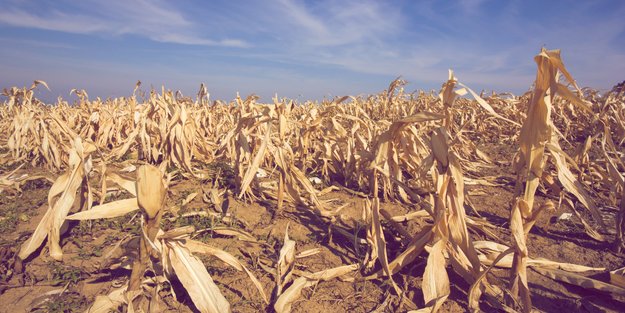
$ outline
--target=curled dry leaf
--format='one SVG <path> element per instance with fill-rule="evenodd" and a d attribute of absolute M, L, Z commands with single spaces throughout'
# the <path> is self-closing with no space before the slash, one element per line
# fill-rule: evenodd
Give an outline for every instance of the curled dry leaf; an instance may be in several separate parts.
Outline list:
<path fill-rule="evenodd" d="M 107 218 L 113 218 L 123 216 L 129 213 L 139 209 L 137 198 L 131 198 L 129 199 L 119 200 L 92 207 L 91 210 L 79 212 L 71 215 L 66 218 L 69 220 L 89 220 Z"/>
<path fill-rule="evenodd" d="M 166 187 L 162 178 L 162 174 L 158 168 L 154 166 L 146 164 L 138 168 L 136 185 L 138 204 L 142 211 L 147 214 L 149 218 L 154 218 L 161 209 L 162 204 L 166 195 Z"/>
<path fill-rule="evenodd" d="M 427 262 L 423 277 L 422 287 L 425 304 L 428 308 L 427 311 L 435 312 L 439 310 L 442 303 L 446 300 L 450 293 L 450 285 L 449 280 L 445 266 L 446 264 L 445 258 L 443 255 L 443 251 L 445 248 L 445 243 L 443 240 L 439 240 L 434 244 L 427 260 Z"/>
<path fill-rule="evenodd" d="M 222 250 L 205 244 L 197 241 L 191 240 L 186 240 L 185 245 L 191 252 L 196 253 L 202 253 L 215 256 L 224 262 L 231 266 L 240 271 L 245 271 L 248 276 L 255 286 L 266 304 L 269 304 L 269 299 L 264 290 L 261 283 L 254 275 L 251 271 L 232 255 Z"/>
<path fill-rule="evenodd" d="M 614 285 L 573 273 L 558 269 L 548 268 L 534 268 L 534 270 L 541 274 L 550 278 L 585 288 L 590 289 L 611 293 L 622 296 L 625 296 L 625 289 L 618 286 Z"/>
<path fill-rule="evenodd" d="M 230 305 L 212 279 L 203 263 L 196 257 L 191 254 L 188 248 L 176 241 L 167 241 L 163 242 L 167 249 L 163 249 L 167 259 L 167 263 L 173 271 L 173 274 L 178 278 L 189 294 L 194 304 L 201 312 L 212 313 L 219 313 L 230 312 Z"/>
<path fill-rule="evenodd" d="M 353 264 L 330 269 L 310 274 L 305 277 L 300 277 L 294 280 L 292 284 L 279 296 L 274 305 L 274 310 L 279 313 L 287 313 L 291 311 L 292 304 L 301 296 L 301 292 L 304 288 L 313 286 L 322 281 L 327 281 L 351 273 L 359 268 L 358 264 Z"/>

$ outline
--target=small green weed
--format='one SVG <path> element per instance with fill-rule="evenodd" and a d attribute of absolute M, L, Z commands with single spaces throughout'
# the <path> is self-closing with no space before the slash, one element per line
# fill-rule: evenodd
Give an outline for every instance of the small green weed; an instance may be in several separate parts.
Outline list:
<path fill-rule="evenodd" d="M 79 249 L 78 256 L 79 258 L 84 260 L 89 259 L 93 257 L 98 257 L 102 256 L 103 253 L 102 246 L 92 246 L 88 247 L 82 247 Z"/>
<path fill-rule="evenodd" d="M 84 272 L 80 268 L 62 264 L 57 262 L 51 262 L 47 264 L 50 270 L 49 276 L 50 275 L 49 279 L 56 285 L 75 284 L 83 279 Z"/>
<path fill-rule="evenodd" d="M 216 180 L 219 188 L 234 189 L 236 185 L 235 182 L 235 172 L 231 165 L 225 162 L 219 161 L 208 164 L 209 177 L 203 181 L 212 185 Z"/>

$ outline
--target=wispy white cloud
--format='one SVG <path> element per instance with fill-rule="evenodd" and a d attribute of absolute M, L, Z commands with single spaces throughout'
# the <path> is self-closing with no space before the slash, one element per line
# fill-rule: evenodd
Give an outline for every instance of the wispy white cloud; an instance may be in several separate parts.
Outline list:
<path fill-rule="evenodd" d="M 285 18 L 274 21 L 265 21 L 273 24 L 281 23 L 275 27 L 282 30 L 281 35 L 296 40 L 299 44 L 317 47 L 322 46 L 335 46 L 364 43 L 368 41 L 381 41 L 386 36 L 397 30 L 402 21 L 400 13 L 395 7 L 375 1 L 326 1 L 306 2 L 299 0 L 280 0 L 273 4 L 273 9 Z"/>
<path fill-rule="evenodd" d="M 18 9 L 7 9 L 0 12 L 0 23 L 6 24 L 12 26 L 32 28 L 82 34 L 104 31 L 107 27 L 100 22 L 83 15 L 70 15 L 55 11 L 51 12 L 46 16 L 40 16 Z"/>
<path fill-rule="evenodd" d="M 243 48 L 250 47 L 250 44 L 242 40 L 233 39 L 213 40 L 184 34 L 172 33 L 167 33 L 163 34 L 155 34 L 149 37 L 153 40 L 161 42 L 194 45 L 214 46 L 233 47 Z"/>
<path fill-rule="evenodd" d="M 72 3 L 65 3 L 52 10 L 42 10 L 34 11 L 10 6 L 0 11 L 0 23 L 13 26 L 49 30 L 80 34 L 91 34 L 98 33 L 114 35 L 122 35 L 127 34 L 143 36 L 155 41 L 171 43 L 194 45 L 234 47 L 247 47 L 251 45 L 243 40 L 230 38 L 214 39 L 203 36 L 204 28 L 186 18 L 183 13 L 166 2 L 142 0 L 136 1 L 112 0 L 110 1 L 84 1 Z"/>

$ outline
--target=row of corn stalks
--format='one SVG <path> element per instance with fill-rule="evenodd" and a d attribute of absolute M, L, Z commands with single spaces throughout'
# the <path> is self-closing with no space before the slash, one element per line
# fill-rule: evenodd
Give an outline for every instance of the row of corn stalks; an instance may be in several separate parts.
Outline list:
<path fill-rule="evenodd" d="M 533 258 L 527 236 L 540 214 L 567 205 L 581 220 L 587 235 L 601 243 L 610 240 L 615 250 L 624 249 L 625 219 L 623 145 L 625 134 L 625 97 L 617 92 L 602 96 L 591 90 L 580 90 L 563 64 L 558 50 L 542 50 L 535 58 L 538 68 L 533 90 L 521 96 L 502 94 L 479 95 L 458 81 L 452 71 L 439 92 L 406 93 L 403 80 L 395 79 L 383 93 L 366 97 L 344 97 L 321 103 L 296 103 L 287 99 L 273 99 L 273 104 L 260 104 L 256 96 L 209 104 L 203 84 L 196 101 L 165 89 L 137 96 L 138 84 L 132 97 L 92 101 L 84 90 L 72 90 L 79 99 L 72 105 L 61 99 L 49 106 L 34 98 L 35 89 L 49 86 L 38 80 L 29 88 L 3 90 L 6 100 L 0 107 L 0 164 L 6 168 L 26 163 L 58 173 L 48 195 L 49 210 L 19 252 L 18 268 L 45 242 L 51 257 L 60 261 L 64 252 L 59 240 L 68 221 L 118 217 L 138 209 L 143 230 L 128 285 L 96 300 L 89 312 L 104 312 L 116 305 L 156 310 L 154 299 L 165 280 L 179 279 L 201 312 L 227 312 L 231 308 L 195 254 L 211 254 L 237 269 L 247 273 L 265 302 L 279 312 L 288 312 L 302 289 L 335 277 L 372 280 L 386 280 L 399 297 L 403 292 L 394 281 L 394 275 L 420 257 L 427 257 L 422 287 L 425 306 L 418 311 L 437 311 L 450 294 L 450 269 L 470 285 L 469 308 L 478 309 L 481 301 L 505 311 L 532 310 L 527 271 L 529 267 L 549 277 L 623 295 L 624 290 L 574 273 L 600 269 Z M 167 186 L 171 179 L 206 179 L 215 175 L 212 163 L 228 163 L 234 171 L 233 195 L 244 201 L 263 201 L 275 204 L 275 213 L 280 215 L 286 206 L 312 212 L 332 230 L 334 225 L 346 225 L 341 206 L 323 196 L 340 188 L 367 197 L 362 220 L 366 227 L 366 239 L 353 234 L 355 242 L 366 251 L 359 263 L 316 273 L 293 273 L 295 242 L 286 237 L 278 259 L 274 261 L 276 286 L 271 299 L 253 274 L 239 260 L 221 250 L 191 239 L 192 228 L 160 230 Z M 494 178 L 481 173 L 498 163 L 480 149 L 481 144 L 517 145 L 518 151 L 510 162 L 517 174 L 514 200 L 509 204 L 511 241 L 505 242 L 488 230 L 495 226 L 473 214 L 468 216 L 465 184 L 494 184 Z M 23 179 L 12 172 L 0 176 L 3 191 L 19 194 Z M 380 205 L 391 200 L 417 209 L 404 216 L 390 216 Z M 394 259 L 389 258 L 388 232 L 399 233 L 404 244 Z M 488 277 L 493 267 L 510 268 L 508 283 L 494 283 Z M 607 223 L 597 203 L 605 203 L 619 209 L 615 225 Z M 105 202 L 112 183 L 133 196 L 129 199 Z M 118 176 L 120 162 L 137 167 L 137 181 Z M 402 224 L 412 219 L 422 219 L 425 225 L 418 234 L 408 232 Z M 144 277 L 145 268 L 160 268 L 157 276 Z M 320 190 L 310 177 L 318 177 L 329 187 Z M 475 233 L 490 235 L 491 241 L 475 241 Z M 535 197 L 538 188 L 546 190 L 551 197 Z M 212 193 L 213 203 L 222 201 L 223 192 Z M 417 306 L 406 298 L 407 307 L 417 310 Z"/>

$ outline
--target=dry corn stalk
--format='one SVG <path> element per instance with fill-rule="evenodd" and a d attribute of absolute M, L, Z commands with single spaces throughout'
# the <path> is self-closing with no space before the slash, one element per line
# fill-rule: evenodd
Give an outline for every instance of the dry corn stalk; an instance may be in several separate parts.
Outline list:
<path fill-rule="evenodd" d="M 35 230 L 33 234 L 22 246 L 18 255 L 21 260 L 28 258 L 33 252 L 37 250 L 47 236 L 47 240 L 50 256 L 56 260 L 61 260 L 63 255 L 62 249 L 59 243 L 62 230 L 67 216 L 75 202 L 77 194 L 82 187 L 83 191 L 79 193 L 80 208 L 87 211 L 91 206 L 92 201 L 91 196 L 91 191 L 88 185 L 88 175 L 92 168 L 92 166 L 90 154 L 95 151 L 95 146 L 87 142 L 83 142 L 79 137 L 74 138 L 74 147 L 70 152 L 69 161 L 70 167 L 66 173 L 58 177 L 52 186 L 48 195 L 48 202 L 49 208 Z"/>
<path fill-rule="evenodd" d="M 288 223 L 285 231 L 285 235 L 283 245 L 279 252 L 278 259 L 276 265 L 276 272 L 275 276 L 276 284 L 276 288 L 274 294 L 277 297 L 281 297 L 283 290 L 290 281 L 292 277 L 292 271 L 295 263 L 295 252 L 296 242 L 290 239 L 288 235 Z"/>
<path fill-rule="evenodd" d="M 368 235 L 370 244 L 383 266 L 382 270 L 367 278 L 379 278 L 381 273 L 390 278 L 394 285 L 391 276 L 417 257 L 423 250 L 428 242 L 432 244 L 424 274 L 422 287 L 427 311 L 438 311 L 449 295 L 450 291 L 449 278 L 447 274 L 445 255 L 449 255 L 453 269 L 471 285 L 481 274 L 481 264 L 467 229 L 466 218 L 464 206 L 464 181 L 460 164 L 458 158 L 449 146 L 449 137 L 444 127 L 440 127 L 432 135 L 430 144 L 431 150 L 431 157 L 436 163 L 429 163 L 432 168 L 432 174 L 436 189 L 432 214 L 434 221 L 434 226 L 426 229 L 415 236 L 404 253 L 391 262 L 387 261 L 385 242 L 379 219 L 379 200 L 374 197 L 372 230 Z M 374 185 L 372 190 L 376 190 L 378 180 L 373 180 Z"/>
<path fill-rule="evenodd" d="M 535 222 L 541 210 L 554 207 L 549 200 L 534 210 L 534 196 L 542 177 L 546 162 L 545 147 L 549 147 L 550 152 L 555 161 L 559 179 L 568 191 L 574 194 L 593 214 L 598 223 L 603 224 L 601 217 L 593 202 L 570 172 L 566 164 L 564 152 L 559 147 L 556 134 L 557 130 L 552 123 L 551 115 L 552 107 L 556 93 L 582 108 L 587 109 L 586 104 L 575 96 L 568 88 L 558 82 L 559 73 L 563 74 L 567 81 L 579 90 L 575 82 L 562 63 L 559 50 L 552 50 L 548 51 L 543 48 L 535 58 L 538 67 L 536 79 L 531 99 L 529 103 L 527 117 L 522 127 L 519 139 L 519 154 L 515 165 L 518 175 L 526 179 L 523 195 L 515 199 L 512 208 L 510 227 L 513 237 L 514 257 L 510 279 L 510 293 L 514 301 L 520 302 L 524 312 L 529 312 L 532 307 L 526 272 L 528 256 L 527 241 L 527 235 Z"/>
<path fill-rule="evenodd" d="M 111 179 L 127 189 L 131 194 L 136 193 L 137 197 L 123 200 L 119 200 L 99 205 L 88 211 L 79 212 L 67 218 L 77 220 L 84 220 L 116 217 L 140 208 L 142 215 L 142 235 L 138 244 L 139 252 L 138 257 L 133 261 L 132 271 L 128 285 L 123 291 L 126 296 L 122 299 L 113 295 L 99 298 L 93 305 L 91 309 L 97 312 L 113 308 L 121 303 L 125 304 L 134 309 L 139 308 L 151 307 L 158 305 L 159 297 L 153 297 L 148 301 L 143 295 L 146 289 L 146 282 L 154 279 L 165 281 L 175 276 L 186 289 L 195 305 L 202 312 L 214 313 L 230 311 L 230 305 L 213 281 L 203 264 L 193 253 L 200 253 L 213 255 L 240 271 L 245 271 L 258 290 L 264 301 L 268 303 L 268 299 L 259 281 L 244 265 L 231 255 L 224 251 L 196 241 L 189 239 L 189 235 L 194 231 L 194 227 L 184 227 L 171 230 L 165 233 L 160 230 L 159 223 L 163 210 L 167 184 L 159 168 L 151 165 L 143 165 L 137 169 L 137 176 L 136 187 L 128 186 L 125 180 L 114 174 L 108 174 Z M 144 273 L 148 266 L 152 267 L 151 257 L 157 258 L 162 263 L 163 273 L 155 272 L 158 276 L 153 279 L 144 277 Z"/>
<path fill-rule="evenodd" d="M 137 193 L 137 202 L 146 224 L 143 228 L 144 234 L 141 238 L 140 247 L 140 254 L 138 259 L 134 260 L 128 288 L 129 293 L 139 289 L 143 280 L 144 272 L 149 261 L 151 246 L 147 243 L 154 241 L 159 230 L 159 225 L 166 194 L 166 187 L 160 171 L 157 167 L 150 165 L 144 165 L 138 168 L 137 173 L 136 189 Z M 177 257 L 184 257 L 178 253 Z"/>

